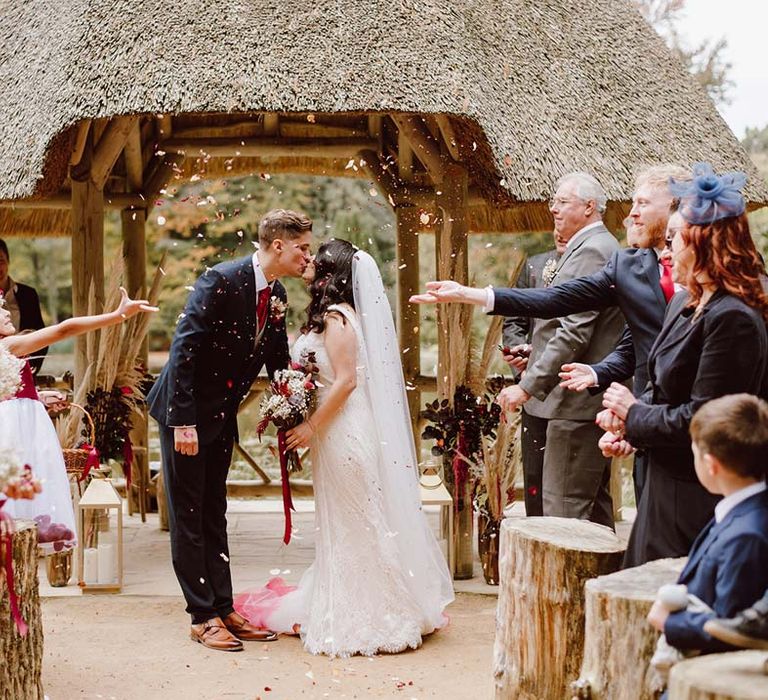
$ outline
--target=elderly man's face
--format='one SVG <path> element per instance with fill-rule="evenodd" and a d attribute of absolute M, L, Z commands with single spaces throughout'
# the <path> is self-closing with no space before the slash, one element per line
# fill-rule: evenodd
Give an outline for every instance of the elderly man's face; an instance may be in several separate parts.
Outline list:
<path fill-rule="evenodd" d="M 566 182 L 560 186 L 550 201 L 550 210 L 553 215 L 555 240 L 558 252 L 563 252 L 568 241 L 580 230 L 589 223 L 590 217 L 595 213 L 595 202 L 591 200 L 585 200 L 576 194 L 576 184 Z"/>
<path fill-rule="evenodd" d="M 633 197 L 633 204 L 629 215 L 633 222 L 633 232 L 634 247 L 643 248 L 658 248 L 663 246 L 665 234 L 672 198 L 666 187 L 654 186 L 645 183 L 637 189 Z"/>

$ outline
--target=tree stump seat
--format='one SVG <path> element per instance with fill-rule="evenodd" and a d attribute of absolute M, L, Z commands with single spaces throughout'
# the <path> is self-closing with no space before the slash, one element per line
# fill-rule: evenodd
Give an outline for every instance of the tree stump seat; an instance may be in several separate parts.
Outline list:
<path fill-rule="evenodd" d="M 647 622 L 646 618 L 660 586 L 675 582 L 685 563 L 685 558 L 659 560 L 599 577 L 588 581 L 585 588 L 586 604 L 584 655 L 579 679 L 573 686 L 573 699 L 606 700 L 652 700 L 658 696 L 659 687 L 654 687 L 649 663 L 655 649 L 659 633 Z"/>
<path fill-rule="evenodd" d="M 505 519 L 502 523 L 500 542 L 500 580 L 494 651 L 495 698 L 500 699 L 542 700 L 570 697 L 570 685 L 578 676 L 582 661 L 584 628 L 584 585 L 588 579 L 617 570 L 621 563 L 625 546 L 611 529 L 585 521 L 551 517 Z"/>
<path fill-rule="evenodd" d="M 43 656 L 43 634 L 38 583 L 38 558 L 37 529 L 34 523 L 27 521 L 16 521 L 16 531 L 12 536 L 12 554 L 14 574 L 14 586 L 22 616 L 29 628 L 26 636 L 20 636 L 12 617 L 4 567 L 0 571 L 0 660 L 0 700 L 41 700 L 44 696 L 41 677 Z M 0 561 L 5 562 L 5 548 L 0 543 Z"/>
<path fill-rule="evenodd" d="M 705 655 L 683 661 L 673 666 L 670 676 L 669 693 L 669 700 L 765 700 L 768 696 L 768 652 L 751 650 L 717 654 Z"/>

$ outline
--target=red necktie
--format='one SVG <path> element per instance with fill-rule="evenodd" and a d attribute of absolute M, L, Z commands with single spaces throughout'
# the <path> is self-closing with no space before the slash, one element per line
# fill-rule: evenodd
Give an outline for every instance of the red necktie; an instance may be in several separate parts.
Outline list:
<path fill-rule="evenodd" d="M 261 290 L 258 295 L 257 308 L 257 317 L 259 329 L 262 329 L 265 325 L 267 318 L 267 314 L 271 291 L 271 287 L 267 286 Z"/>
<path fill-rule="evenodd" d="M 660 279 L 660 285 L 667 303 L 672 297 L 675 293 L 674 283 L 672 277 L 672 260 L 668 258 L 664 258 L 659 261 L 662 267 L 662 273 Z"/>

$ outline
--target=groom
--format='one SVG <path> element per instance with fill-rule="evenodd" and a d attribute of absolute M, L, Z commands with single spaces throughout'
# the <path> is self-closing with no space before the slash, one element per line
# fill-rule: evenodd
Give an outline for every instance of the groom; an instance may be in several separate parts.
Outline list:
<path fill-rule="evenodd" d="M 269 211 L 259 223 L 257 250 L 254 254 L 207 269 L 197 281 L 176 328 L 167 364 L 147 397 L 150 414 L 158 422 L 169 516 L 173 565 L 192 618 L 191 638 L 215 650 L 240 651 L 243 641 L 272 641 L 278 637 L 271 631 L 258 629 L 234 611 L 226 527 L 226 478 L 237 433 L 237 410 L 264 364 L 269 374 L 288 365 L 289 357 L 285 320 L 286 293 L 278 277 L 300 277 L 309 262 L 313 222 L 303 214 L 280 209 Z"/>

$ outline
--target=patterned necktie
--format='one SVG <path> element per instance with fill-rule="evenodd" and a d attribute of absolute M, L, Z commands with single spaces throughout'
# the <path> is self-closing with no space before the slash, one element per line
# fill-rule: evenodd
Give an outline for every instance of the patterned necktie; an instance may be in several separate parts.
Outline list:
<path fill-rule="evenodd" d="M 258 293 L 257 310 L 258 329 L 263 329 L 266 323 L 267 318 L 267 314 L 271 292 L 271 286 L 266 286 Z"/>
<path fill-rule="evenodd" d="M 664 258 L 659 261 L 662 267 L 662 273 L 660 279 L 660 285 L 667 303 L 668 303 L 675 293 L 674 283 L 672 277 L 672 261 L 668 258 Z"/>

